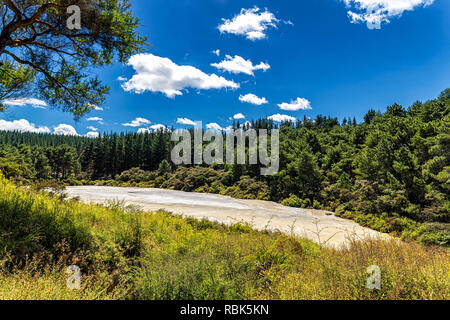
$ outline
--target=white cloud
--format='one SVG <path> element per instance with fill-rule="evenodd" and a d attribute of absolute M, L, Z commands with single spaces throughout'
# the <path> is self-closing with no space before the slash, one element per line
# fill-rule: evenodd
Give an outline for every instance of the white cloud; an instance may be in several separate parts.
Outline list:
<path fill-rule="evenodd" d="M 222 19 L 223 23 L 218 26 L 219 31 L 222 33 L 229 33 L 237 35 L 245 35 L 247 39 L 254 41 L 266 38 L 266 31 L 270 28 L 276 28 L 279 21 L 274 14 L 265 9 L 265 11 L 261 11 L 257 6 L 251 9 L 241 9 L 240 13 L 232 19 Z"/>
<path fill-rule="evenodd" d="M 367 23 L 368 29 L 380 29 L 382 23 L 390 23 L 390 18 L 399 17 L 406 11 L 411 11 L 420 6 L 426 7 L 432 4 L 435 0 L 343 0 L 346 5 L 350 8 L 348 15 L 352 23 L 361 23 L 359 22 Z"/>
<path fill-rule="evenodd" d="M 73 126 L 65 124 L 61 124 L 54 128 L 54 129 L 53 133 L 57 135 L 65 135 L 78 136 L 78 134 L 76 130 Z"/>
<path fill-rule="evenodd" d="M 235 114 L 233 117 L 233 119 L 237 120 L 241 119 L 245 119 L 246 117 L 241 113 L 237 113 L 239 114 Z"/>
<path fill-rule="evenodd" d="M 294 101 L 289 102 L 291 103 L 284 103 L 278 104 L 279 108 L 283 110 L 291 111 L 306 110 L 310 110 L 312 109 L 310 101 L 304 98 L 298 98 Z"/>
<path fill-rule="evenodd" d="M 51 130 L 47 126 L 37 127 L 28 121 L 28 120 L 23 119 L 19 120 L 10 121 L 0 120 L 0 130 L 5 131 L 17 131 L 21 132 L 42 133 L 51 133 Z M 74 127 L 70 125 L 64 124 L 60 124 L 53 129 L 53 134 L 58 135 L 68 135 L 77 136 L 79 135 Z M 88 127 L 89 130 L 92 130 L 92 132 L 88 132 L 85 136 L 87 137 L 94 138 L 98 137 L 99 133 L 98 133 L 96 128 L 92 127 Z"/>
<path fill-rule="evenodd" d="M 286 115 L 278 114 L 276 114 L 269 117 L 267 118 L 270 120 L 272 120 L 276 122 L 287 122 L 285 121 L 293 122 L 297 120 L 296 118 Z"/>
<path fill-rule="evenodd" d="M 256 105 L 261 105 L 269 103 L 265 97 L 261 98 L 253 94 L 249 94 L 251 93 L 244 95 L 240 95 L 239 100 L 242 102 L 248 103 Z"/>
<path fill-rule="evenodd" d="M 138 134 L 142 134 L 149 133 L 151 132 L 149 128 L 139 128 L 137 132 Z"/>
<path fill-rule="evenodd" d="M 48 105 L 46 102 L 38 99 L 32 98 L 18 98 L 16 99 L 8 99 L 3 101 L 3 105 L 4 104 L 8 106 L 20 106 L 18 107 L 30 105 L 34 108 L 38 108 L 45 109 Z"/>
<path fill-rule="evenodd" d="M 195 126 L 196 124 L 195 122 L 187 118 L 178 118 L 177 120 L 177 124 L 188 125 Z"/>
<path fill-rule="evenodd" d="M 102 122 L 103 120 L 103 118 L 97 117 L 92 117 L 85 119 L 88 121 L 93 121 Z"/>
<path fill-rule="evenodd" d="M 122 81 L 127 81 L 128 79 L 126 77 L 120 76 L 117 78 L 117 81 L 124 82 Z"/>
<path fill-rule="evenodd" d="M 216 123 L 210 123 L 206 125 L 206 128 L 213 130 L 215 130 L 220 131 L 224 129 L 218 124 Z"/>
<path fill-rule="evenodd" d="M 160 92 L 171 98 L 183 94 L 181 90 L 192 88 L 202 90 L 228 88 L 236 89 L 240 87 L 239 84 L 214 74 L 209 75 L 194 67 L 190 66 L 181 66 L 176 64 L 169 59 L 156 56 L 152 54 L 140 54 L 130 57 L 129 64 L 135 69 L 136 73 L 129 81 L 122 84 L 124 91 L 133 91 L 139 94 L 147 91 L 156 92 Z"/>
<path fill-rule="evenodd" d="M 223 131 L 229 131 L 233 128 L 231 126 L 225 127 L 227 128 L 222 128 L 219 124 L 215 123 L 210 123 L 206 125 L 206 128 L 210 130 Z"/>
<path fill-rule="evenodd" d="M 98 128 L 91 126 L 89 126 L 86 128 L 92 131 L 98 131 Z"/>
<path fill-rule="evenodd" d="M 166 126 L 162 124 L 155 124 L 157 125 L 153 125 L 147 128 L 139 128 L 137 132 L 139 134 L 151 133 L 153 130 L 153 132 L 162 130 L 164 131 L 168 130 Z"/>
<path fill-rule="evenodd" d="M 212 53 L 218 56 L 220 56 L 220 50 L 218 49 L 213 51 L 212 52 Z"/>
<path fill-rule="evenodd" d="M 22 120 L 18 120 L 10 121 L 0 120 L 0 131 L 17 131 L 22 132 L 43 133 L 50 133 L 50 129 L 49 128 L 44 126 L 42 127 L 36 127 L 35 125 L 24 119 L 20 119 Z"/>
<path fill-rule="evenodd" d="M 103 108 L 93 104 L 88 103 L 87 105 L 90 109 L 98 111 L 102 111 L 104 110 Z"/>
<path fill-rule="evenodd" d="M 139 118 L 137 118 L 129 123 L 126 123 L 122 124 L 123 126 L 134 127 L 140 127 L 151 124 L 151 120 L 150 122 L 148 119 L 137 117 Z"/>
<path fill-rule="evenodd" d="M 165 130 L 168 128 L 165 125 L 161 124 L 158 124 L 150 126 L 150 130 L 151 129 L 155 131 Z"/>
<path fill-rule="evenodd" d="M 99 133 L 94 131 L 95 132 L 88 132 L 85 136 L 89 138 L 95 138 L 99 137 Z"/>
<path fill-rule="evenodd" d="M 214 67 L 223 71 L 227 71 L 234 74 L 243 73 L 249 75 L 254 75 L 254 71 L 261 70 L 265 71 L 270 69 L 270 65 L 262 62 L 257 65 L 253 65 L 251 59 L 247 60 L 237 55 L 233 57 L 227 54 L 225 59 L 219 63 L 214 63 L 210 65 Z"/>

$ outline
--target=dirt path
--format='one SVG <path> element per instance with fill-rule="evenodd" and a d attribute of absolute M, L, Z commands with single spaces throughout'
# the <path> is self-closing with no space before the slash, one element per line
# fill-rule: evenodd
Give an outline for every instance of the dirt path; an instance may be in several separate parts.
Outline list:
<path fill-rule="evenodd" d="M 109 200 L 121 200 L 128 204 L 138 205 L 145 210 L 152 211 L 163 209 L 180 215 L 193 217 L 201 219 L 206 218 L 210 220 L 228 224 L 240 222 L 248 222 L 255 228 L 261 230 L 265 229 L 278 230 L 284 233 L 294 234 L 328 246 L 340 247 L 348 242 L 352 238 L 360 239 L 375 238 L 387 238 L 388 236 L 361 226 L 352 221 L 336 217 L 333 213 L 319 210 L 301 209 L 286 207 L 273 202 L 254 200 L 241 200 L 219 195 L 194 193 L 157 189 L 81 186 L 83 187 L 68 187 L 66 191 L 70 197 L 78 197 L 86 203 L 104 203 Z"/>

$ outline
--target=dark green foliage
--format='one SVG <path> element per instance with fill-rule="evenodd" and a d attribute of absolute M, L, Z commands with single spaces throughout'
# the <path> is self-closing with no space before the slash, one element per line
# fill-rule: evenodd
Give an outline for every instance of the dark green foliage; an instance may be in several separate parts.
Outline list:
<path fill-rule="evenodd" d="M 126 63 L 131 56 L 142 51 L 146 40 L 137 33 L 139 22 L 131 13 L 129 0 L 85 0 L 79 1 L 57 0 L 18 0 L 14 1 L 1 1 L 0 6 L 1 17 L 0 22 L 0 66 L 0 111 L 6 108 L 1 102 L 5 99 L 11 99 L 22 97 L 24 93 L 38 95 L 52 105 L 58 106 L 64 111 L 71 112 L 75 118 L 79 118 L 104 102 L 109 89 L 100 82 L 97 77 L 92 75 L 97 73 L 94 68 L 112 64 L 116 61 Z M 69 28 L 67 24 L 69 18 L 68 7 L 76 4 L 80 10 L 80 29 Z"/>
<path fill-rule="evenodd" d="M 164 159 L 159 165 L 158 167 L 158 171 L 159 175 L 163 176 L 167 176 L 172 170 L 172 168 L 169 162 L 168 161 Z"/>

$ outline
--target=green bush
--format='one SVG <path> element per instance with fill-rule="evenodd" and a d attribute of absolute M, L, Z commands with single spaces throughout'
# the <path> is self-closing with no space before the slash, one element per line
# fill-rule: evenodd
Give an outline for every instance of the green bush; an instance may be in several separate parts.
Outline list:
<path fill-rule="evenodd" d="M 310 199 L 308 198 L 306 199 L 304 199 L 302 203 L 302 208 L 310 208 L 312 204 Z"/>
<path fill-rule="evenodd" d="M 285 199 L 280 203 L 285 206 L 301 208 L 303 204 L 303 200 L 298 197 L 295 195 L 290 195 L 290 197 L 286 199 Z"/>
<path fill-rule="evenodd" d="M 313 208 L 317 210 L 320 209 L 321 209 L 321 205 L 319 201 L 315 200 L 313 200 Z"/>

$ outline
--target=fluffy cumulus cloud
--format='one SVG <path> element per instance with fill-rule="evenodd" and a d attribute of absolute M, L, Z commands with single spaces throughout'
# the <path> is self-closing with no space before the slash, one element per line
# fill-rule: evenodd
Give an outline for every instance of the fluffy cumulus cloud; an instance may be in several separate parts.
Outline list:
<path fill-rule="evenodd" d="M 136 73 L 130 80 L 122 84 L 123 90 L 141 93 L 147 91 L 164 93 L 168 98 L 173 98 L 178 95 L 183 95 L 182 90 L 190 88 L 201 90 L 228 88 L 237 89 L 240 85 L 215 74 L 209 75 L 194 67 L 190 66 L 181 66 L 174 63 L 170 59 L 156 56 L 152 54 L 140 54 L 130 57 L 129 64 L 135 69 Z"/>
<path fill-rule="evenodd" d="M 177 124 L 188 125 L 195 126 L 196 124 L 195 122 L 187 118 L 178 118 L 177 120 Z"/>
<path fill-rule="evenodd" d="M 139 117 L 129 123 L 124 123 L 123 126 L 132 127 L 140 127 L 151 124 L 151 121 L 147 119 Z"/>
<path fill-rule="evenodd" d="M 312 109 L 310 101 L 304 98 L 297 98 L 296 100 L 292 101 L 289 103 L 284 103 L 278 104 L 279 108 L 283 110 L 291 111 L 306 110 L 310 110 Z"/>
<path fill-rule="evenodd" d="M 78 136 L 78 134 L 76 130 L 73 126 L 66 124 L 61 124 L 54 128 L 54 129 L 53 133 L 57 135 L 77 136 Z"/>
<path fill-rule="evenodd" d="M 235 114 L 233 117 L 233 119 L 238 120 L 247 118 L 241 113 L 237 113 L 239 114 Z"/>
<path fill-rule="evenodd" d="M 89 138 L 95 138 L 99 137 L 99 133 L 94 131 L 90 132 L 88 132 L 85 136 Z"/>
<path fill-rule="evenodd" d="M 155 124 L 157 125 L 153 125 L 147 128 L 139 128 L 138 130 L 138 134 L 142 134 L 149 133 L 157 131 L 164 131 L 168 130 L 166 126 L 162 124 Z"/>
<path fill-rule="evenodd" d="M 268 102 L 268 101 L 265 97 L 261 98 L 253 94 L 250 93 L 245 95 L 240 95 L 239 100 L 239 101 L 256 105 L 260 105 L 267 104 Z"/>
<path fill-rule="evenodd" d="M 88 126 L 87 129 L 93 131 L 98 131 L 98 128 L 92 126 Z"/>
<path fill-rule="evenodd" d="M 240 56 L 236 55 L 233 57 L 229 55 L 226 55 L 225 59 L 218 63 L 214 63 L 210 65 L 222 71 L 227 71 L 234 74 L 243 73 L 249 75 L 254 75 L 254 71 L 261 70 L 266 71 L 270 69 L 270 65 L 262 62 L 254 66 L 253 63 L 250 59 L 246 60 Z"/>
<path fill-rule="evenodd" d="M 152 131 L 148 128 L 139 128 L 137 132 L 138 134 L 142 134 L 149 133 Z"/>
<path fill-rule="evenodd" d="M 161 124 L 158 124 L 150 126 L 150 129 L 155 130 L 153 131 L 167 130 L 167 127 L 165 125 Z"/>
<path fill-rule="evenodd" d="M 249 9 L 241 9 L 240 13 L 235 16 L 231 19 L 222 19 L 222 23 L 217 27 L 221 33 L 228 33 L 236 35 L 243 35 L 248 39 L 253 41 L 266 38 L 267 34 L 266 33 L 269 28 L 276 28 L 279 21 L 274 14 L 265 9 L 263 12 L 260 8 L 256 7 Z"/>
<path fill-rule="evenodd" d="M 210 123 L 206 125 L 206 128 L 210 130 L 221 131 L 229 131 L 233 129 L 231 128 L 233 127 L 229 126 L 225 128 L 221 127 L 219 124 L 215 123 Z"/>
<path fill-rule="evenodd" d="M 276 115 L 269 116 L 268 119 L 277 122 L 293 122 L 297 120 L 296 118 L 286 115 L 278 114 L 274 114 Z"/>
<path fill-rule="evenodd" d="M 210 123 L 206 125 L 206 128 L 212 130 L 222 131 L 223 129 L 219 124 L 215 123 Z"/>
<path fill-rule="evenodd" d="M 27 120 L 23 119 L 19 120 L 9 121 L 4 120 L 0 120 L 0 131 L 17 131 L 22 132 L 43 133 L 50 133 L 50 129 L 49 128 L 44 126 L 42 127 L 38 127 L 31 123 Z"/>
<path fill-rule="evenodd" d="M 211 52 L 217 56 L 220 56 L 220 49 L 218 49 Z"/>
<path fill-rule="evenodd" d="M 43 133 L 52 133 L 56 135 L 64 135 L 79 136 L 76 130 L 73 126 L 66 124 L 59 124 L 58 126 L 54 127 L 53 132 L 46 126 L 39 126 L 39 127 L 25 119 L 19 119 L 21 120 L 8 121 L 0 120 L 0 131 L 16 131 L 20 132 Z M 99 136 L 96 128 L 92 127 L 87 127 L 91 131 L 86 134 L 85 137 L 95 138 Z"/>
<path fill-rule="evenodd" d="M 390 23 L 390 18 L 399 17 L 406 11 L 411 11 L 420 6 L 426 7 L 432 4 L 435 0 L 343 0 L 350 9 L 348 12 L 349 17 L 352 23 L 367 23 L 368 28 L 373 29 L 377 29 L 381 28 L 382 23 Z"/>
<path fill-rule="evenodd" d="M 18 106 L 20 107 L 29 105 L 33 107 L 34 108 L 38 108 L 45 109 L 48 105 L 46 102 L 38 99 L 32 98 L 19 98 L 15 99 L 7 99 L 3 101 L 3 104 L 7 106 Z"/>
<path fill-rule="evenodd" d="M 103 108 L 98 106 L 98 105 L 88 103 L 87 106 L 92 110 L 99 111 L 101 111 L 105 110 Z"/>

